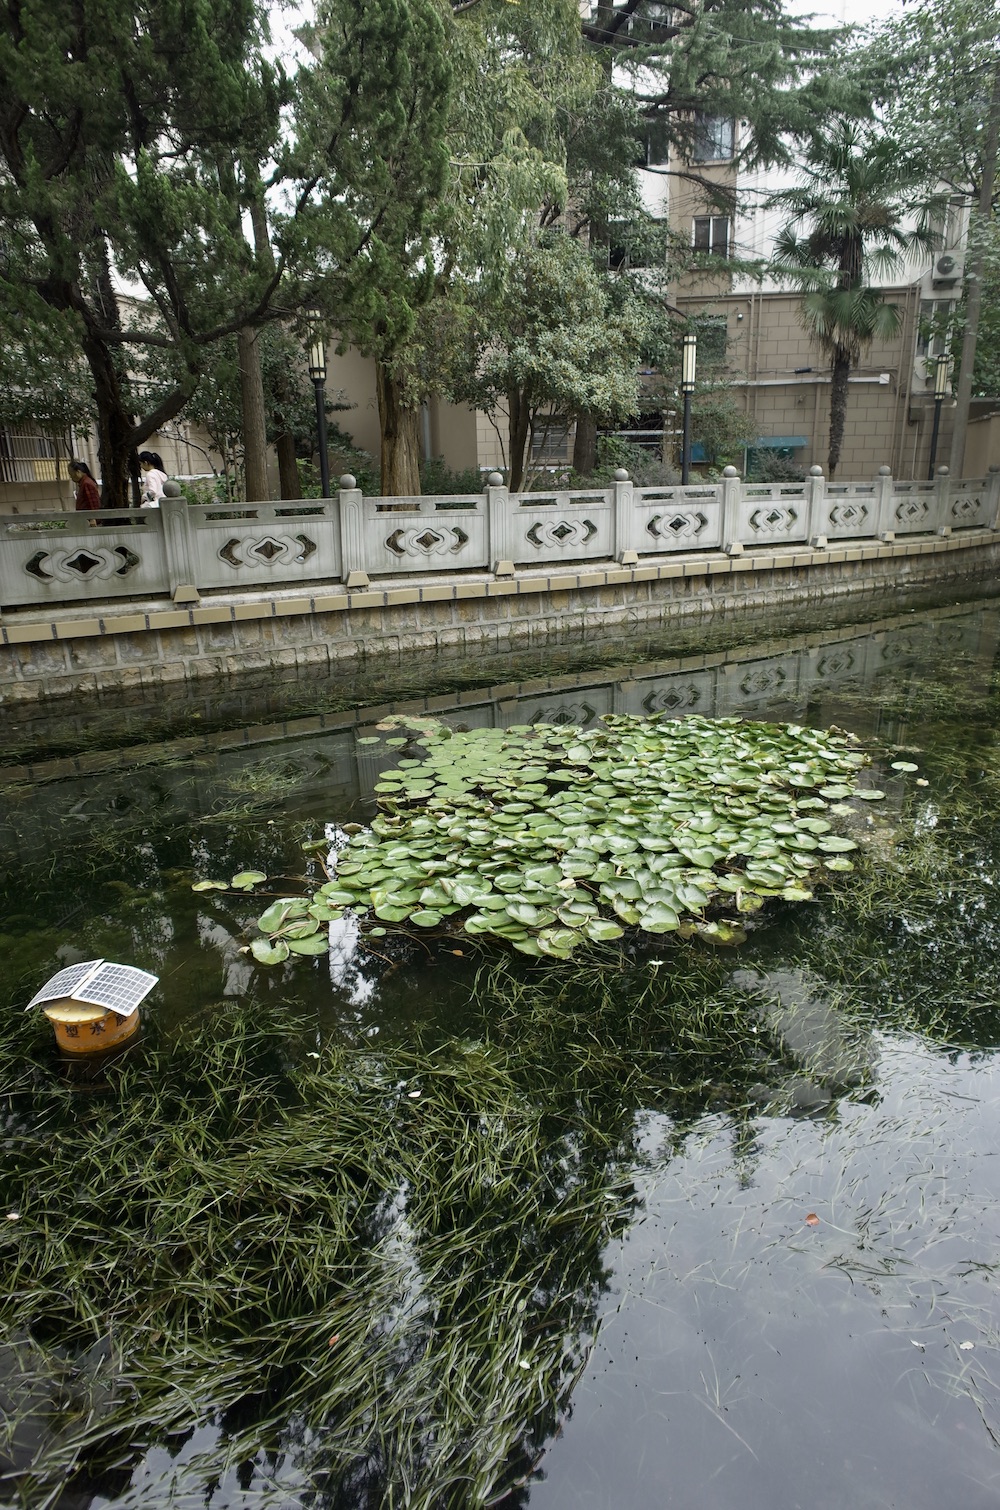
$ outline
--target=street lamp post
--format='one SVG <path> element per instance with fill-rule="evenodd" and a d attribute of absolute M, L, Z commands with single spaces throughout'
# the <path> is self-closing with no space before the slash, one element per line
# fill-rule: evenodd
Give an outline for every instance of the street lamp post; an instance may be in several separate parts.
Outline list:
<path fill-rule="evenodd" d="M 327 431 L 325 405 L 326 355 L 326 344 L 319 310 L 310 310 L 308 314 L 310 337 L 309 360 L 309 375 L 314 385 L 315 395 L 322 498 L 330 498 L 329 467 L 327 448 Z"/>
<path fill-rule="evenodd" d="M 949 354 L 941 354 L 936 359 L 934 373 L 934 415 L 930 447 L 930 456 L 928 470 L 928 480 L 933 480 L 937 453 L 941 413 L 943 401 L 950 391 L 950 374 L 951 362 Z"/>
<path fill-rule="evenodd" d="M 681 388 L 684 404 L 683 419 L 682 466 L 682 486 L 689 483 L 691 443 L 690 438 L 691 408 L 691 400 L 695 387 L 697 344 L 697 335 L 689 331 L 683 338 L 682 355 Z"/>

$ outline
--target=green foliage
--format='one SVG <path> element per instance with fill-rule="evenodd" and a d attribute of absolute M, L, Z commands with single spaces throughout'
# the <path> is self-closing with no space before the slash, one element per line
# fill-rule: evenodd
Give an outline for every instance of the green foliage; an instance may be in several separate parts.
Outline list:
<path fill-rule="evenodd" d="M 422 493 L 426 495 L 443 495 L 447 494 L 468 495 L 481 493 L 485 486 L 485 475 L 477 466 L 454 471 L 446 465 L 440 456 L 421 462 L 420 471 Z"/>
<path fill-rule="evenodd" d="M 833 66 L 834 49 L 845 33 L 839 29 L 814 27 L 809 16 L 790 14 L 783 0 L 698 0 L 668 12 L 653 0 L 598 0 L 591 19 L 583 25 L 584 36 L 597 53 L 612 53 L 616 77 L 633 82 L 653 163 L 664 163 L 670 150 L 692 165 L 685 176 L 693 175 L 712 198 L 720 199 L 720 184 L 698 170 L 700 126 L 695 114 L 737 122 L 741 128 L 734 144 L 734 161 L 744 169 L 793 161 L 795 138 L 810 133 L 818 119 L 836 109 L 863 110 L 865 101 L 850 72 Z"/>
<path fill-rule="evenodd" d="M 287 317 L 330 284 L 330 299 L 369 298 L 382 279 L 382 316 L 405 326 L 412 313 L 384 279 L 400 250 L 421 237 L 428 203 L 440 186 L 445 164 L 440 127 L 448 91 L 442 20 L 434 0 L 331 0 L 320 16 L 319 60 L 304 67 L 294 87 L 264 56 L 265 16 L 256 0 L 141 1 L 137 9 L 118 0 L 7 1 L 0 15 L 0 202 L 0 309 L 23 325 L 22 348 L 28 356 L 51 337 L 58 351 L 77 344 L 91 373 L 106 494 L 122 497 L 130 452 L 185 405 L 199 386 L 208 347 L 243 328 Z M 149 302 L 138 307 L 117 292 L 116 273 L 138 285 Z M 157 370 L 144 371 L 146 352 L 158 354 Z"/>
<path fill-rule="evenodd" d="M 871 30 L 849 61 L 876 102 L 878 117 L 905 162 L 928 184 L 944 183 L 957 192 L 976 200 L 982 180 L 989 98 L 1000 35 L 1000 17 L 995 6 L 975 0 L 914 0 L 891 20 Z"/>

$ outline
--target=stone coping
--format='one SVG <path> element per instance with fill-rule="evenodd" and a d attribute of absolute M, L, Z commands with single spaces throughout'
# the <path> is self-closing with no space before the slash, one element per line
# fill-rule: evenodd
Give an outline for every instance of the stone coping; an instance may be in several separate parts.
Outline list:
<path fill-rule="evenodd" d="M 902 558 L 972 549 L 997 541 L 994 531 L 978 529 L 947 536 L 914 536 L 890 542 L 842 542 L 821 548 L 804 546 L 755 547 L 733 556 L 721 551 L 691 556 L 655 557 L 631 566 L 585 563 L 570 571 L 530 568 L 502 580 L 484 573 L 419 583 L 386 580 L 374 586 L 350 589 L 338 583 L 326 591 L 293 589 L 210 596 L 192 607 L 165 607 L 157 603 L 101 604 L 99 617 L 92 605 L 71 604 L 37 617 L 37 609 L 8 610 L 0 623 L 0 643 L 11 645 L 136 633 L 286 616 L 337 613 L 433 602 L 453 602 L 504 596 L 551 593 L 674 579 L 707 577 Z"/>

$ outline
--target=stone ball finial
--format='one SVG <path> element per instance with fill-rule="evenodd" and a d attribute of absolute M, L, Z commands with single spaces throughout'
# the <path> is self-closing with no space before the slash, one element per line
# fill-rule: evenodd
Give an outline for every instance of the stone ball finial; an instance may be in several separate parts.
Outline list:
<path fill-rule="evenodd" d="M 949 475 L 949 469 L 945 464 L 937 468 L 937 476 L 945 476 Z"/>
<path fill-rule="evenodd" d="M 487 481 L 489 487 L 499 487 L 503 485 L 504 481 L 502 474 L 498 471 L 494 471 L 489 474 Z"/>
<path fill-rule="evenodd" d="M 822 467 L 817 464 L 809 468 L 809 475 L 815 477 L 820 477 L 824 475 Z"/>
<path fill-rule="evenodd" d="M 891 467 L 884 465 L 878 469 L 878 476 L 891 476 Z"/>
<path fill-rule="evenodd" d="M 1000 471 L 1000 463 L 991 463 L 988 468 L 988 472 L 994 473 Z"/>
<path fill-rule="evenodd" d="M 723 477 L 728 478 L 736 478 L 740 475 L 737 468 L 731 465 L 727 465 L 723 470 Z"/>
<path fill-rule="evenodd" d="M 183 496 L 182 489 L 179 483 L 171 479 L 163 484 L 162 495 L 167 498 L 179 498 Z"/>
<path fill-rule="evenodd" d="M 345 491 L 354 490 L 357 486 L 357 482 L 355 476 L 349 473 L 345 473 L 339 477 L 339 488 Z"/>
<path fill-rule="evenodd" d="M 622 468 L 616 468 L 613 475 L 616 482 L 622 482 L 630 480 L 630 475 L 626 469 Z"/>

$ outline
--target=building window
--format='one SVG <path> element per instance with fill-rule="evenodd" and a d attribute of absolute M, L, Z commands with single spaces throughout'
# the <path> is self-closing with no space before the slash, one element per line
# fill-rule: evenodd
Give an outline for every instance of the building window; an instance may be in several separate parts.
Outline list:
<path fill-rule="evenodd" d="M 951 341 L 954 300 L 937 300 L 923 299 L 920 304 L 916 346 L 916 356 L 932 363 L 938 356 L 947 352 Z"/>
<path fill-rule="evenodd" d="M 697 354 L 698 365 L 719 367 L 725 364 L 727 352 L 728 336 L 728 324 L 726 316 L 702 316 L 694 319 L 694 329 L 698 339 Z"/>
<path fill-rule="evenodd" d="M 0 427 L 0 483 L 55 481 L 68 475 L 61 459 L 67 449 L 56 435 L 37 431 L 25 426 Z"/>
<path fill-rule="evenodd" d="M 560 464 L 566 462 L 569 433 L 569 424 L 566 415 L 540 416 L 532 428 L 530 446 L 530 458 L 533 463 L 548 464 Z"/>
<path fill-rule="evenodd" d="M 734 120 L 727 118 L 707 115 L 699 112 L 695 116 L 695 131 L 692 152 L 693 161 L 702 162 L 728 161 L 732 159 L 734 146 Z"/>
<path fill-rule="evenodd" d="M 695 218 L 693 224 L 693 250 L 728 259 L 730 253 L 730 220 L 728 216 L 705 216 Z"/>

